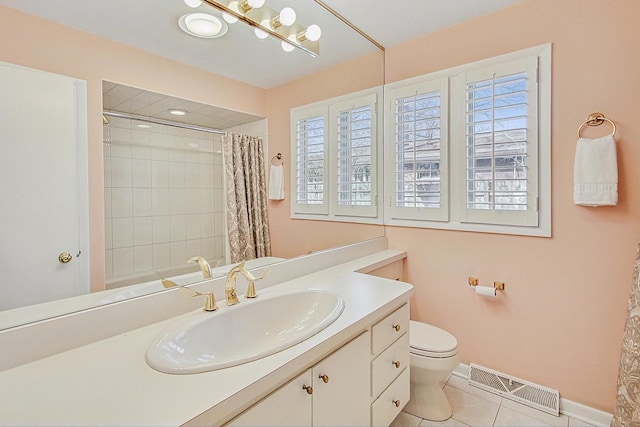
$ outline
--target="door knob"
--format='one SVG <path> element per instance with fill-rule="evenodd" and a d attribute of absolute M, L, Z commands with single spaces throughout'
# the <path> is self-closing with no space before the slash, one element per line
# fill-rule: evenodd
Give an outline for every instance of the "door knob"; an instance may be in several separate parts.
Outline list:
<path fill-rule="evenodd" d="M 65 264 L 71 261 L 73 257 L 72 256 L 70 253 L 66 252 L 62 252 L 61 254 L 60 252 L 58 259 L 60 263 L 65 263 Z"/>

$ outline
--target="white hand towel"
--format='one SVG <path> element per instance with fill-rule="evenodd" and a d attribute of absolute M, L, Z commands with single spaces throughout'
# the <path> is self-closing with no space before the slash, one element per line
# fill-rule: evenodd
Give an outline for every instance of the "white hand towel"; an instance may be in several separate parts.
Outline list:
<path fill-rule="evenodd" d="M 269 184 L 269 200 L 284 200 L 284 171 L 282 165 L 271 165 L 270 169 Z"/>
<path fill-rule="evenodd" d="M 618 179 L 616 149 L 615 141 L 612 135 L 596 139 L 580 138 L 577 144 L 574 165 L 574 203 L 578 205 L 591 206 L 616 206 L 618 197 L 617 188 Z"/>

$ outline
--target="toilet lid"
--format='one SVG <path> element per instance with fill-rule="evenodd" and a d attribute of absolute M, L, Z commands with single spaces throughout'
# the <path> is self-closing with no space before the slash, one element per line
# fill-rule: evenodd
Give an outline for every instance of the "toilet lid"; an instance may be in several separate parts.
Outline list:
<path fill-rule="evenodd" d="M 432 325 L 410 320 L 410 341 L 411 353 L 431 357 L 448 357 L 457 354 L 457 341 L 455 337 L 449 333 Z"/>

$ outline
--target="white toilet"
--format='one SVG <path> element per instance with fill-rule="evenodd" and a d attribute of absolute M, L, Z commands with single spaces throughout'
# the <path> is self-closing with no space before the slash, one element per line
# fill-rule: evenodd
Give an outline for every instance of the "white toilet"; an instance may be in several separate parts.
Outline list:
<path fill-rule="evenodd" d="M 428 324 L 410 320 L 410 400 L 403 410 L 421 418 L 433 421 L 442 421 L 451 417 L 452 409 L 447 398 L 442 389 L 442 385 L 459 363 L 456 338 L 448 332 Z"/>

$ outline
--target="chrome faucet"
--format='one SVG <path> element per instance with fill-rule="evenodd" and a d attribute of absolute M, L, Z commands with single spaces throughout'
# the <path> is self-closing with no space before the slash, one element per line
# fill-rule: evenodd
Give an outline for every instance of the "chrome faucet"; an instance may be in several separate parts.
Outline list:
<path fill-rule="evenodd" d="M 186 261 L 189 263 L 196 263 L 198 264 L 201 271 L 204 279 L 211 278 L 212 274 L 210 265 L 203 257 L 199 256 L 195 256 Z"/>

